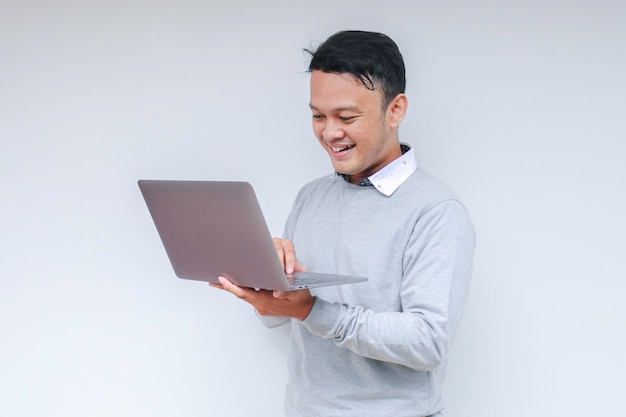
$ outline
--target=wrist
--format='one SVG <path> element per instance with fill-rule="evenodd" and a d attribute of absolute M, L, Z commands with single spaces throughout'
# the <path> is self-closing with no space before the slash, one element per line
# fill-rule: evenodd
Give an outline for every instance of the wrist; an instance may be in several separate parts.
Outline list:
<path fill-rule="evenodd" d="M 308 317 L 312 310 L 315 303 L 316 298 L 315 296 L 311 296 L 311 297 L 307 299 L 305 303 L 304 302 L 301 310 L 296 318 L 301 321 L 305 320 Z"/>

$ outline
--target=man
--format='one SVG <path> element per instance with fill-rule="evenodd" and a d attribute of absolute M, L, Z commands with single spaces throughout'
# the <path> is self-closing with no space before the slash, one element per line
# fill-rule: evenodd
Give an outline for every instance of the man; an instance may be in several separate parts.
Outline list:
<path fill-rule="evenodd" d="M 223 277 L 217 286 L 250 303 L 269 327 L 291 322 L 285 409 L 288 416 L 379 416 L 410 417 L 440 415 L 443 405 L 441 396 L 448 354 L 468 291 L 474 246 L 474 232 L 467 211 L 459 200 L 448 188 L 419 169 L 412 149 L 399 141 L 398 128 L 407 111 L 404 62 L 396 44 L 384 34 L 356 31 L 335 33 L 311 53 L 310 105 L 315 135 L 330 157 L 335 173 L 312 181 L 303 187 L 296 198 L 285 228 L 284 239 L 274 239 L 277 252 L 287 272 L 310 269 L 365 276 L 370 279 L 364 283 L 288 292 L 257 291 L 235 286 Z"/>

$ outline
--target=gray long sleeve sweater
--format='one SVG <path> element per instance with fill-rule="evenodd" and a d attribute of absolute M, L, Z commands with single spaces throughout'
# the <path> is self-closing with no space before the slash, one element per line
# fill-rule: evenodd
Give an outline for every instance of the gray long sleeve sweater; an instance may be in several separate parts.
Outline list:
<path fill-rule="evenodd" d="M 290 417 L 392 416 L 397 417 L 432 416 L 443 409 L 442 390 L 449 348 L 462 313 L 469 287 L 475 238 L 470 218 L 462 203 L 446 186 L 418 169 L 390 196 L 385 196 L 372 187 L 358 187 L 335 175 L 320 178 L 304 186 L 297 197 L 286 225 L 284 237 L 294 241 L 298 258 L 309 270 L 367 276 L 368 282 L 311 290 L 316 300 L 310 315 L 303 321 L 293 320 L 288 355 L 288 380 L 285 403 L 286 415 Z M 271 318 L 262 318 L 267 326 L 274 326 L 283 321 Z"/>

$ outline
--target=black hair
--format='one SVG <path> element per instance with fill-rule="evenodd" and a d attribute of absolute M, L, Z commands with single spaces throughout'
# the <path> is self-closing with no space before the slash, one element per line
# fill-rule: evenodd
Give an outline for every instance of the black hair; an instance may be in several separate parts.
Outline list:
<path fill-rule="evenodd" d="M 308 71 L 320 70 L 328 73 L 349 74 L 361 81 L 366 88 L 373 90 L 380 84 L 383 94 L 383 110 L 399 94 L 405 92 L 406 82 L 404 61 L 396 43 L 386 35 L 381 33 L 361 31 L 341 31 L 332 35 L 315 50 L 303 50 L 311 55 Z"/>

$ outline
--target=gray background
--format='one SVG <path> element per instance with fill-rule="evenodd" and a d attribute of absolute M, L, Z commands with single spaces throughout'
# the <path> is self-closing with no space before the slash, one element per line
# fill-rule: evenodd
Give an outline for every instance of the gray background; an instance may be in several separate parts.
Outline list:
<path fill-rule="evenodd" d="M 244 179 L 254 183 L 273 234 L 280 234 L 293 197 L 304 182 L 331 172 L 331 165 L 311 133 L 305 55 L 300 51 L 342 28 L 384 31 L 398 41 L 408 67 L 409 114 L 401 129 L 401 139 L 414 145 L 420 165 L 449 184 L 464 198 L 476 224 L 478 243 L 472 291 L 451 357 L 446 392 L 447 416 L 549 416 L 624 415 L 625 336 L 625 222 L 626 8 L 623 1 L 329 1 L 169 1 L 0 1 L 0 258 L 0 416 L 272 416 L 281 415 L 287 331 L 263 329 L 249 307 L 203 283 L 178 280 L 173 275 L 137 187 L 137 178 Z"/>

